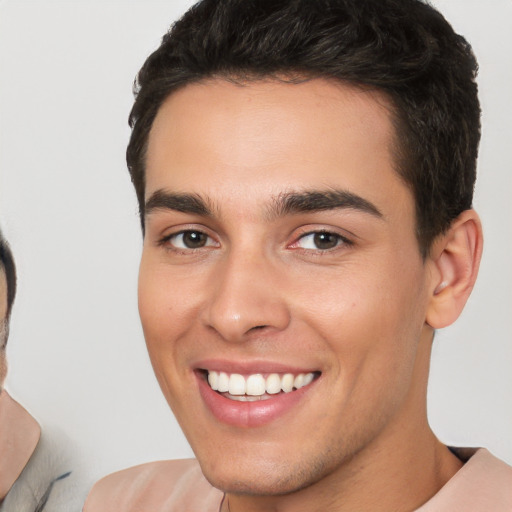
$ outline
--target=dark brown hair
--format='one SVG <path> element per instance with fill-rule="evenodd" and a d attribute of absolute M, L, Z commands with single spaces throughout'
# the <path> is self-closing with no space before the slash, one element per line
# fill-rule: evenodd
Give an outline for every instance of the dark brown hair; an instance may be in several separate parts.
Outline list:
<path fill-rule="evenodd" d="M 145 153 L 152 124 L 161 105 L 172 92 L 185 85 L 212 77 L 221 77 L 243 81 L 270 77 L 327 78 L 377 89 L 387 95 L 394 107 L 393 120 L 396 130 L 396 170 L 415 196 L 417 235 L 421 252 L 425 257 L 434 238 L 446 230 L 463 210 L 471 208 L 480 135 L 480 111 L 476 84 L 477 64 L 470 46 L 464 38 L 457 34 L 439 12 L 420 0 L 203 0 L 191 8 L 164 36 L 161 45 L 147 60 L 138 74 L 134 88 L 136 98 L 129 120 L 132 132 L 127 151 L 127 163 L 138 198 L 142 225 L 144 229 Z"/>
<path fill-rule="evenodd" d="M 0 322 L 4 321 L 8 322 L 10 315 L 16 292 L 16 270 L 13 256 L 10 248 L 1 231 L 0 232 L 0 270 L 4 270 L 5 274 L 7 287 L 7 314 L 5 319 L 0 318 Z"/>

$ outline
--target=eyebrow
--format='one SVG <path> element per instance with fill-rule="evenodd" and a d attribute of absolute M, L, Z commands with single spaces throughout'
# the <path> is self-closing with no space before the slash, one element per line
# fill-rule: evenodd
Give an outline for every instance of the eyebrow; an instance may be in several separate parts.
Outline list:
<path fill-rule="evenodd" d="M 367 213 L 379 218 L 384 217 L 379 209 L 372 203 L 358 195 L 346 190 L 332 189 L 326 190 L 282 193 L 272 201 L 269 212 L 271 217 L 278 217 L 293 214 L 342 209 L 349 209 Z"/>
<path fill-rule="evenodd" d="M 172 193 L 161 189 L 154 192 L 145 203 L 145 215 L 149 215 L 156 210 L 172 210 L 184 213 L 200 215 L 205 217 L 212 216 L 213 208 L 209 201 L 196 194 L 178 193 Z"/>
<path fill-rule="evenodd" d="M 267 213 L 270 218 L 276 218 L 296 214 L 339 209 L 349 209 L 367 213 L 378 218 L 384 217 L 379 209 L 372 203 L 358 195 L 345 190 L 329 189 L 327 190 L 312 190 L 282 193 L 275 197 L 271 198 Z M 145 204 L 145 216 L 156 210 L 171 210 L 189 214 L 194 214 L 205 217 L 211 217 L 216 209 L 210 201 L 196 194 L 167 192 L 161 188 L 152 194 Z"/>

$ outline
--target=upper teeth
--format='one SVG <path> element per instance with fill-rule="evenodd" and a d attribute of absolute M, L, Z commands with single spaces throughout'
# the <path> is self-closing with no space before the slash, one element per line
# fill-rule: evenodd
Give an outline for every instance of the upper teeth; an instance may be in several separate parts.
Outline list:
<path fill-rule="evenodd" d="M 233 374 L 229 375 L 224 372 L 208 371 L 208 382 L 211 388 L 216 391 L 229 393 L 231 395 L 241 395 L 258 396 L 266 394 L 276 394 L 282 391 L 289 392 L 294 389 L 299 389 L 311 383 L 314 378 L 314 374 L 312 373 L 294 375 L 290 373 L 280 375 L 276 373 L 269 374 L 266 378 L 261 374 L 253 374 L 246 377 L 240 374 Z"/>

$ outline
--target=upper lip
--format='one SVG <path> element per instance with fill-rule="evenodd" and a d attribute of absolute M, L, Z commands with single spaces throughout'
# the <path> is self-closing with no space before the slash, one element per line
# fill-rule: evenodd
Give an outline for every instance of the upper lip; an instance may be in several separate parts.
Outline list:
<path fill-rule="evenodd" d="M 272 373 L 289 373 L 296 374 L 314 372 L 319 372 L 319 369 L 305 366 L 293 365 L 280 362 L 276 362 L 265 360 L 243 361 L 236 361 L 224 359 L 206 359 L 197 362 L 193 365 L 196 370 L 205 370 L 246 375 L 261 373 L 269 374 Z"/>

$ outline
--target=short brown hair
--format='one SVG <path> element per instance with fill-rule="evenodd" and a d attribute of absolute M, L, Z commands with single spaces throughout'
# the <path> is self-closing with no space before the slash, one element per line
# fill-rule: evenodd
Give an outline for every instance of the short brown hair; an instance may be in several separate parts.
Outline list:
<path fill-rule="evenodd" d="M 393 104 L 396 133 L 395 147 L 398 173 L 410 188 L 415 198 L 417 236 L 421 253 L 426 256 L 434 238 L 445 231 L 462 211 L 471 208 L 480 135 L 480 110 L 475 79 L 478 67 L 470 46 L 432 6 L 418 0 L 203 0 L 191 8 L 165 35 L 160 46 L 146 61 L 139 73 L 134 88 L 136 99 L 130 115 L 131 137 L 127 150 L 127 163 L 137 194 L 143 230 L 144 223 L 145 161 L 149 134 L 157 112 L 166 98 L 180 87 L 212 77 L 223 77 L 242 81 L 268 77 L 327 78 L 374 88 L 385 93 Z"/>

